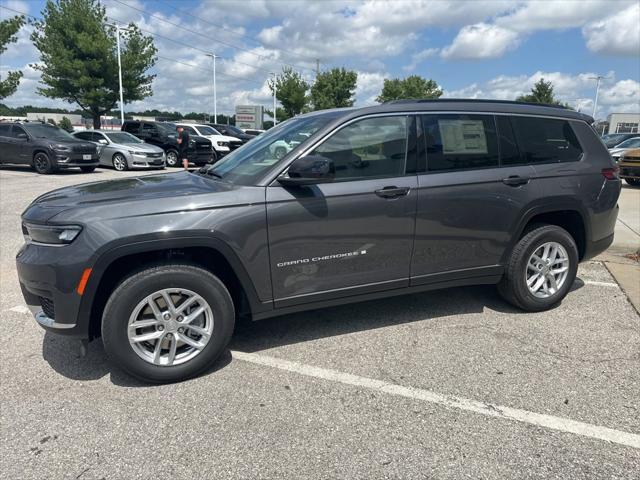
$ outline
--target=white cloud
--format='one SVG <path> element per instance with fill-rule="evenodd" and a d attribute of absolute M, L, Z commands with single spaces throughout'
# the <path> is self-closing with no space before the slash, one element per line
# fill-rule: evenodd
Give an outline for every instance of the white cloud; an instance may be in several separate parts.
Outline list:
<path fill-rule="evenodd" d="M 589 50 L 600 53 L 619 55 L 629 55 L 637 57 L 640 55 L 640 2 L 625 9 L 611 15 L 602 20 L 595 21 L 588 24 L 584 27 L 582 31 L 587 43 Z"/>
<path fill-rule="evenodd" d="M 416 53 L 411 56 L 412 60 L 410 64 L 402 67 L 405 71 L 411 72 L 416 69 L 417 65 L 422 62 L 428 58 L 435 56 L 440 50 L 437 48 L 428 48 Z"/>
<path fill-rule="evenodd" d="M 520 41 L 518 34 L 511 30 L 496 25 L 492 25 L 484 23 L 476 23 L 478 24 L 464 26 L 459 32 L 451 44 L 442 50 L 441 57 L 449 59 L 455 58 L 466 59 L 481 59 L 496 58 L 517 47 Z"/>
<path fill-rule="evenodd" d="M 372 105 L 377 103 L 375 99 L 382 90 L 384 79 L 388 77 L 388 74 L 376 72 L 373 73 L 369 72 L 363 72 L 359 71 L 358 75 L 355 95 L 356 97 L 356 105 L 361 106 Z"/>

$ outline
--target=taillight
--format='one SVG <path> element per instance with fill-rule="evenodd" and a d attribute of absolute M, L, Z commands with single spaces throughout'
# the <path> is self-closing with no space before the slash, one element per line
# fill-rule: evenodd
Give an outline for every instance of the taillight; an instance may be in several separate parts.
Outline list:
<path fill-rule="evenodd" d="M 616 167 L 603 168 L 601 171 L 602 175 L 608 180 L 613 180 L 618 179 L 619 166 L 614 166 Z"/>

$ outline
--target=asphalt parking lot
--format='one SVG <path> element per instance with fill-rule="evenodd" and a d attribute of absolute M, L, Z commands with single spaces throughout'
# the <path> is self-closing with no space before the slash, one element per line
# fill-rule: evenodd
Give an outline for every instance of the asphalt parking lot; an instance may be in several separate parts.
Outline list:
<path fill-rule="evenodd" d="M 640 316 L 601 259 L 582 264 L 572 292 L 556 310 L 527 315 L 505 304 L 490 286 L 460 288 L 308 312 L 238 326 L 228 353 L 204 376 L 180 384 L 155 386 L 139 383 L 109 364 L 99 341 L 90 344 L 87 357 L 80 359 L 76 342 L 43 332 L 26 312 L 17 281 L 13 258 L 23 240 L 18 216 L 32 199 L 50 189 L 90 181 L 137 174 L 98 169 L 94 174 L 65 173 L 41 177 L 26 169 L 0 169 L 1 232 L 0 271 L 2 346 L 0 350 L 1 414 L 0 472 L 4 478 L 81 479 L 174 478 L 638 478 L 640 470 Z M 640 205 L 640 189 L 623 188 L 622 209 Z M 635 244 L 634 224 L 626 222 L 625 243 L 616 246 L 618 256 Z M 640 284 L 640 268 L 631 264 L 638 277 Z"/>

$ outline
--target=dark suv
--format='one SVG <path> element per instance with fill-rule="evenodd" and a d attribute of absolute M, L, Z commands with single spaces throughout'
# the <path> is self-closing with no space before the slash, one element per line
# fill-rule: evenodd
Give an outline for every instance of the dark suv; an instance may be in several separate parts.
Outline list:
<path fill-rule="evenodd" d="M 52 125 L 40 122 L 28 122 L 24 123 L 0 123 L 0 164 L 30 165 L 40 174 L 49 174 L 61 169 L 78 167 L 85 173 L 93 172 L 98 165 L 99 155 L 95 144 L 82 141 L 73 137 L 66 131 Z"/>
<path fill-rule="evenodd" d="M 223 135 L 229 136 L 237 138 L 241 140 L 243 145 L 252 139 L 255 138 L 255 135 L 251 135 L 246 133 L 239 128 L 231 125 L 219 124 L 208 123 L 208 125 L 214 128 Z"/>
<path fill-rule="evenodd" d="M 510 102 L 441 100 L 395 102 L 367 108 L 319 111 L 286 120 L 212 166 L 193 171 L 93 183 L 60 189 L 37 198 L 22 215 L 26 243 L 16 257 L 23 294 L 38 323 L 50 331 L 89 339 L 101 336 L 108 356 L 133 375 L 154 382 L 176 381 L 204 371 L 224 351 L 239 316 L 256 320 L 292 312 L 416 292 L 475 284 L 496 284 L 506 301 L 525 311 L 540 311 L 557 305 L 572 288 L 579 262 L 593 257 L 612 244 L 621 184 L 615 164 L 591 126 L 592 118 L 567 109 Z M 275 157 L 273 146 L 292 136 L 306 138 L 281 158 Z"/>
<path fill-rule="evenodd" d="M 177 141 L 177 133 L 175 124 L 166 122 L 141 121 L 127 120 L 123 124 L 121 130 L 129 133 L 143 140 L 148 143 L 161 147 L 166 153 L 166 165 L 172 167 L 183 166 L 178 156 L 179 149 Z M 201 166 L 213 162 L 214 158 L 213 148 L 210 140 L 202 137 L 190 135 L 189 156 L 189 161 L 197 166 Z"/>

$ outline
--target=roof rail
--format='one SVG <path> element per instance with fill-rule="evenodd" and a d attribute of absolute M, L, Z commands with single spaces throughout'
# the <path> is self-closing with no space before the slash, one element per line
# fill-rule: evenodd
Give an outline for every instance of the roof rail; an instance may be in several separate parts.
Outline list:
<path fill-rule="evenodd" d="M 528 102 L 524 102 L 508 100 L 488 99 L 475 99 L 453 98 L 440 98 L 438 99 L 402 99 L 383 102 L 386 104 L 399 104 L 422 103 L 446 103 L 444 102 L 453 103 L 461 103 L 465 102 L 472 103 L 496 103 L 516 105 L 539 106 L 557 108 L 567 110 L 571 109 L 563 105 L 558 105 Z"/>

